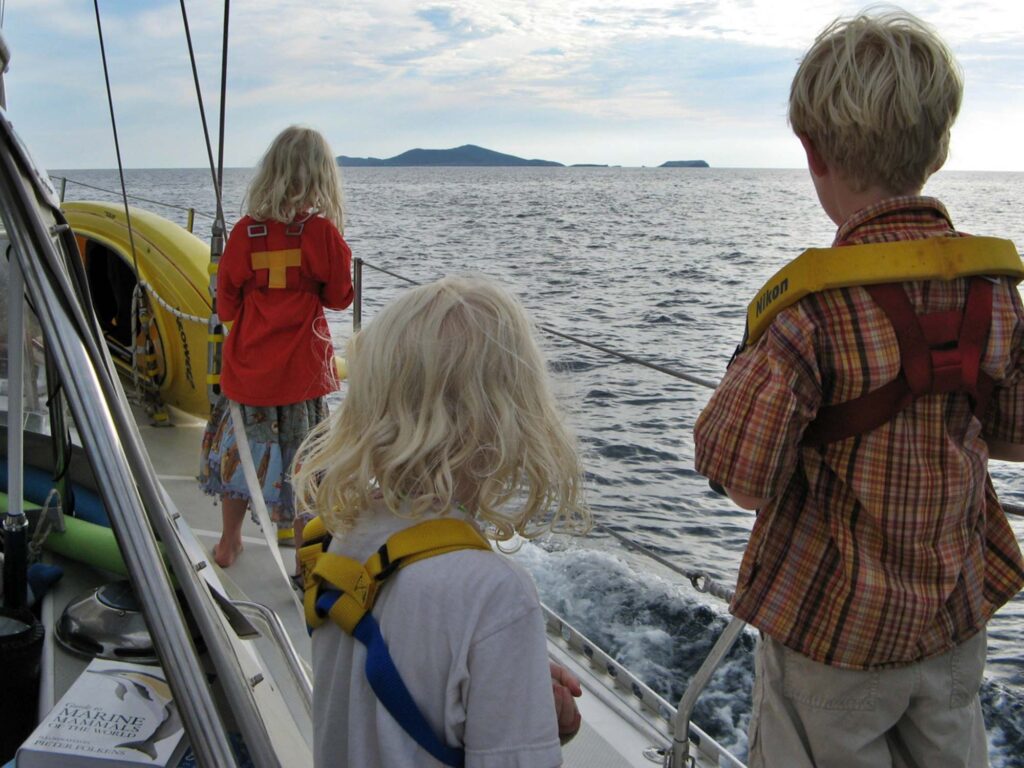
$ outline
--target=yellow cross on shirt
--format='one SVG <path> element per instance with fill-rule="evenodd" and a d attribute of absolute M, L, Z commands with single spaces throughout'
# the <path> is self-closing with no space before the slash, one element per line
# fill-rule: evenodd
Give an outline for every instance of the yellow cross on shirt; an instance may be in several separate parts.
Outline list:
<path fill-rule="evenodd" d="M 268 288 L 287 288 L 287 267 L 301 267 L 301 249 L 286 249 L 273 251 L 255 252 L 251 254 L 251 266 L 253 270 L 264 269 L 269 269 Z"/>

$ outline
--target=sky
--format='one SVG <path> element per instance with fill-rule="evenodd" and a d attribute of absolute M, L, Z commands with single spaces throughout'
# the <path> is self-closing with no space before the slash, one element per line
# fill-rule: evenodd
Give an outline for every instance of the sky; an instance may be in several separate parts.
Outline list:
<path fill-rule="evenodd" d="M 789 84 L 803 52 L 830 20 L 863 10 L 865 3 L 773 0 L 468 0 L 417 3 L 408 0 L 235 0 L 230 8 L 224 160 L 227 167 L 252 167 L 279 129 L 296 122 L 322 130 L 337 155 L 391 157 L 412 148 L 447 148 L 469 143 L 524 157 L 575 163 L 651 166 L 670 160 L 704 159 L 714 167 L 804 168 L 803 152 L 785 121 Z M 117 167 L 93 2 L 85 0 L 1 0 L 3 35 L 13 58 L 6 76 L 7 114 L 41 165 L 52 170 Z M 98 0 L 123 163 L 128 168 L 207 167 L 207 157 L 179 1 L 170 0 Z M 951 47 L 965 74 L 965 96 L 946 169 L 1024 172 L 1024 4 L 1017 0 L 926 0 L 902 5 L 935 27 Z M 207 116 L 216 141 L 224 12 L 216 0 L 185 1 Z"/>

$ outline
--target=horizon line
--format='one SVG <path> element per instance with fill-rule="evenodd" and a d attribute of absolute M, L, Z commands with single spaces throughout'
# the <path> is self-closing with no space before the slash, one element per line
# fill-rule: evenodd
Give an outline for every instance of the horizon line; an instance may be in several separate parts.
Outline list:
<path fill-rule="evenodd" d="M 509 168 L 563 170 L 575 168 L 604 169 L 637 169 L 704 172 L 718 170 L 758 170 L 807 171 L 807 167 L 785 166 L 743 166 L 711 165 L 705 168 L 687 168 L 673 167 L 665 168 L 660 165 L 636 165 L 588 163 L 561 164 L 554 165 L 460 165 L 428 164 L 377 166 L 349 166 L 345 170 L 367 170 L 405 168 Z M 125 166 L 122 170 L 129 171 L 178 170 L 198 170 L 209 172 L 209 166 L 169 166 Z M 940 169 L 930 178 L 943 173 L 993 173 L 1016 174 L 1024 173 L 1024 169 L 1017 170 L 978 168 L 980 169 Z M 48 174 L 71 171 L 108 171 L 115 172 L 119 169 L 115 166 L 102 168 L 94 167 L 66 167 L 45 169 Z M 224 170 L 252 170 L 257 166 L 224 166 Z"/>

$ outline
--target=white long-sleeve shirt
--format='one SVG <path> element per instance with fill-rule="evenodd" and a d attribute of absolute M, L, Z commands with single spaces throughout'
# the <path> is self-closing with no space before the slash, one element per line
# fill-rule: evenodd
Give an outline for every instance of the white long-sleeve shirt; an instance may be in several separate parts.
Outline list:
<path fill-rule="evenodd" d="M 466 768 L 555 768 L 562 763 L 543 623 L 537 591 L 528 573 L 503 555 L 467 549 L 416 562 L 392 575 L 380 593 L 373 611 L 401 677 L 428 722 L 447 745 L 466 749 Z M 317 768 L 401 768 L 441 766 L 406 733 L 374 695 L 364 671 L 366 648 L 329 621 L 312 636 L 314 683 L 314 757 Z M 332 542 L 329 551 L 365 562 L 391 534 L 416 523 L 383 511 L 364 515 L 352 532 Z"/>

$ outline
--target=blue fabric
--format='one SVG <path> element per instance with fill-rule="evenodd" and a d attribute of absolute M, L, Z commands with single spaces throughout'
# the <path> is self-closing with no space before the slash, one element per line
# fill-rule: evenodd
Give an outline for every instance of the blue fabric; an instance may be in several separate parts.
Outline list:
<path fill-rule="evenodd" d="M 31 596 L 29 603 L 33 605 L 44 597 L 52 585 L 56 583 L 63 575 L 63 569 L 57 565 L 34 563 L 29 566 L 27 576 L 28 584 Z"/>
<path fill-rule="evenodd" d="M 399 724 L 419 745 L 436 759 L 446 765 L 455 768 L 462 768 L 465 761 L 464 751 L 444 744 L 428 723 L 409 693 L 395 665 L 376 621 L 371 613 L 366 613 L 353 630 L 353 636 L 367 647 L 365 670 L 369 684 L 380 701 Z M 326 590 L 317 598 L 316 609 L 318 614 L 325 617 L 341 593 L 336 590 Z"/>
<path fill-rule="evenodd" d="M 86 521 L 110 528 L 109 516 L 103 502 L 97 494 L 74 483 L 71 487 L 75 500 L 74 516 Z M 50 492 L 55 486 L 51 473 L 32 466 L 23 466 L 23 499 L 39 505 L 45 504 Z M 6 458 L 0 458 L 0 491 L 6 493 L 8 489 L 8 467 Z"/>
<path fill-rule="evenodd" d="M 454 768 L 461 768 L 464 764 L 464 751 L 446 746 L 433 731 L 411 696 L 394 664 L 377 623 L 371 613 L 367 613 L 354 629 L 353 636 L 367 646 L 366 674 L 371 687 L 389 712 L 410 736 L 423 748 L 439 761 Z"/>

